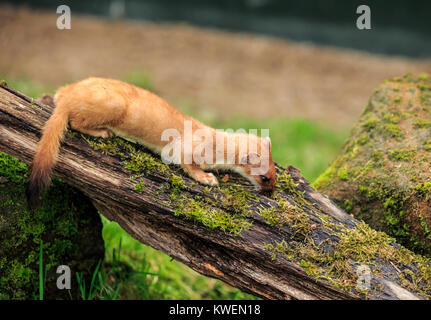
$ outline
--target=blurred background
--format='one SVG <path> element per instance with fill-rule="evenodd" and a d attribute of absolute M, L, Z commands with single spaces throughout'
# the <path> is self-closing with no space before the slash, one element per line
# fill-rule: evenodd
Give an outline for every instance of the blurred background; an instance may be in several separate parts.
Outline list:
<path fill-rule="evenodd" d="M 431 1 L 392 1 L 315 0 L 301 1 L 259 0 L 100 0 L 94 1 L 14 0 L 0 2 L 0 76 L 12 87 L 36 98 L 43 92 L 53 93 L 58 86 L 90 76 L 100 76 L 120 79 L 154 91 L 183 111 L 217 128 L 269 128 L 275 160 L 282 165 L 294 165 L 311 181 L 324 171 L 335 156 L 376 86 L 386 78 L 400 76 L 408 72 L 417 73 L 431 72 Z M 119 299 L 236 299 L 255 298 L 215 280 L 203 277 L 165 255 L 133 240 L 117 224 L 104 220 L 104 236 L 106 248 L 106 266 L 121 252 L 121 277 L 111 280 L 121 283 Z M 371 30 L 358 30 L 356 9 L 362 3 L 371 8 Z M 67 4 L 72 13 L 70 30 L 57 30 L 57 6 Z"/>

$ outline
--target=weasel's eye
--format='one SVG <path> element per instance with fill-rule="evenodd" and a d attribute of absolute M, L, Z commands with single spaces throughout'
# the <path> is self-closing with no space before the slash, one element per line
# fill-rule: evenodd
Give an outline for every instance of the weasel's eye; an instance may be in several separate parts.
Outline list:
<path fill-rule="evenodd" d="M 271 179 L 265 176 L 261 175 L 260 177 L 262 181 L 262 182 L 266 182 L 270 180 Z"/>

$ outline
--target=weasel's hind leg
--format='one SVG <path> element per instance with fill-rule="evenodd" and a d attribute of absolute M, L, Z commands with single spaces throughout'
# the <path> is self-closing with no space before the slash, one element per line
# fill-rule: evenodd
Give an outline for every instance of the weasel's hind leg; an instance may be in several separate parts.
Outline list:
<path fill-rule="evenodd" d="M 121 95 L 111 91 L 102 90 L 102 92 L 97 95 L 93 92 L 88 93 L 88 94 L 71 101 L 66 100 L 62 100 L 58 102 L 64 104 L 70 109 L 69 118 L 69 123 L 71 128 L 76 130 L 93 136 L 107 138 L 111 137 L 115 134 L 108 128 L 114 128 L 120 123 L 121 123 L 126 115 L 127 107 L 125 100 Z"/>

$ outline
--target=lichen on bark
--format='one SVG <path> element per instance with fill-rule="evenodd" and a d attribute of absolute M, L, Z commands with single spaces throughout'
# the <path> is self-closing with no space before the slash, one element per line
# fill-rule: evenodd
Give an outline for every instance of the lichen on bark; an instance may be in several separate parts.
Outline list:
<path fill-rule="evenodd" d="M 320 192 L 328 195 L 340 206 L 356 217 L 363 220 L 375 229 L 381 230 L 396 238 L 398 242 L 420 254 L 431 255 L 431 77 L 425 74 L 417 76 L 406 74 L 405 76 L 384 81 L 373 93 L 358 122 L 354 127 L 340 155 L 314 183 L 314 187 Z"/>

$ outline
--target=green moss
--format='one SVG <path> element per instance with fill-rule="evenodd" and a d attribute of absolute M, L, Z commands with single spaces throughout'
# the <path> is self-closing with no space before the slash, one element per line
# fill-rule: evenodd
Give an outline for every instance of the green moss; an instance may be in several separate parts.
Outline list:
<path fill-rule="evenodd" d="M 373 150 L 371 154 L 371 158 L 374 162 L 378 162 L 384 160 L 384 155 L 383 151 L 379 150 Z"/>
<path fill-rule="evenodd" d="M 422 195 L 426 197 L 426 201 L 428 201 L 431 197 L 431 182 L 430 182 L 426 181 L 428 182 L 419 183 L 415 186 L 415 190 L 419 192 Z"/>
<path fill-rule="evenodd" d="M 418 222 L 418 214 L 421 213 L 426 221 L 430 222 L 429 204 L 426 196 L 422 191 L 415 189 L 418 183 L 431 180 L 429 167 L 431 146 L 430 132 L 431 124 L 429 102 L 431 106 L 430 77 L 408 74 L 395 83 L 391 81 L 384 82 L 373 95 L 366 106 L 359 122 L 351 132 L 350 138 L 346 142 L 343 152 L 313 184 L 318 190 L 334 199 L 342 207 L 347 199 L 353 204 L 352 212 L 358 219 L 363 219 L 374 227 L 396 237 L 399 242 L 422 254 L 431 254 L 431 237 L 425 234 L 425 228 Z M 393 102 L 400 98 L 399 103 Z"/>
<path fill-rule="evenodd" d="M 83 257 L 77 243 L 84 240 L 87 230 L 96 230 L 98 222 L 101 230 L 100 219 L 95 209 L 90 213 L 90 202 L 75 190 L 57 179 L 53 180 L 52 185 L 44 196 L 42 206 L 32 212 L 28 210 L 25 195 L 25 186 L 28 180 L 28 167 L 17 159 L 4 153 L 0 153 L 0 202 L 0 292 L 11 299 L 32 299 L 37 296 L 38 288 L 38 269 L 39 247 L 43 240 L 44 264 L 48 274 L 56 274 L 52 269 L 62 264 L 67 264 L 75 271 L 89 272 L 84 269 L 98 262 L 97 250 L 92 258 Z M 56 287 L 51 275 L 46 281 L 47 289 Z M 55 291 L 58 298 L 66 298 L 65 293 Z M 94 242 L 97 234 L 91 235 L 89 241 Z M 47 292 L 46 297 L 54 298 Z M 92 247 L 96 243 L 92 243 L 87 246 Z M 103 241 L 100 234 L 100 240 L 103 245 Z"/>
<path fill-rule="evenodd" d="M 423 104 L 427 106 L 431 106 L 431 93 L 425 92 L 427 93 L 424 93 L 420 96 L 420 100 Z"/>
<path fill-rule="evenodd" d="M 137 184 L 134 184 L 135 190 L 141 193 L 143 193 L 145 190 L 145 183 L 144 179 L 141 178 Z"/>
<path fill-rule="evenodd" d="M 112 139 L 103 139 L 101 138 L 92 140 L 87 138 L 83 135 L 81 133 L 81 135 L 88 144 L 95 150 L 101 150 L 103 154 L 109 155 L 112 156 L 118 154 L 120 149 L 118 145 L 114 143 Z M 76 133 L 69 130 L 70 134 L 68 132 L 68 137 L 72 139 L 76 137 Z"/>
<path fill-rule="evenodd" d="M 414 265 L 419 270 L 409 277 L 404 278 L 401 285 L 406 288 L 413 290 L 426 297 L 431 298 L 431 265 L 428 259 L 413 254 L 404 248 L 394 245 L 395 240 L 384 233 L 373 230 L 366 223 L 360 222 L 353 229 L 341 228 L 335 235 L 339 241 L 333 244 L 335 249 L 328 251 L 327 248 L 328 243 L 323 243 L 316 245 L 312 239 L 307 238 L 307 242 L 300 243 L 293 241 L 288 242 L 284 241 L 267 244 L 266 249 L 272 252 L 272 260 L 280 256 L 299 264 L 307 274 L 319 279 L 323 279 L 344 290 L 365 295 L 371 291 L 381 291 L 382 287 L 376 287 L 372 282 L 370 290 L 357 290 L 358 267 L 364 265 L 370 267 L 371 275 L 378 276 L 383 276 L 382 271 L 379 267 L 379 263 L 384 262 L 393 265 L 395 269 L 405 271 L 408 265 Z"/>
<path fill-rule="evenodd" d="M 431 81 L 431 76 L 430 76 L 426 74 L 421 74 L 417 77 L 421 80 L 424 81 Z"/>
<path fill-rule="evenodd" d="M 402 112 L 401 115 L 402 119 L 408 119 L 414 116 L 415 115 L 409 112 Z"/>
<path fill-rule="evenodd" d="M 372 118 L 365 121 L 362 125 L 360 125 L 368 131 L 370 131 L 376 128 L 378 125 L 380 121 L 378 118 Z"/>
<path fill-rule="evenodd" d="M 217 229 L 237 235 L 239 235 L 243 229 L 247 229 L 251 227 L 251 222 L 240 215 L 230 214 L 216 208 L 209 207 L 206 199 L 196 196 L 192 198 L 181 195 L 176 200 L 176 209 L 173 213 L 178 216 L 183 216 L 200 222 L 205 226 L 211 229 Z"/>
<path fill-rule="evenodd" d="M 124 167 L 129 170 L 134 172 L 146 174 L 153 173 L 163 173 L 167 170 L 167 166 L 161 162 L 161 161 L 149 154 L 141 151 L 136 151 L 132 153 L 131 152 L 129 160 L 123 162 Z"/>
<path fill-rule="evenodd" d="M 427 121 L 422 119 L 417 119 L 414 125 L 416 129 L 417 128 L 430 128 L 431 126 L 431 121 Z"/>
<path fill-rule="evenodd" d="M 276 198 L 280 191 L 283 191 L 289 194 L 296 203 L 298 205 L 304 205 L 309 204 L 307 200 L 305 200 L 304 195 L 304 191 L 300 191 L 290 175 L 287 170 L 283 170 L 282 172 L 277 174 L 276 189 L 273 195 Z"/>
<path fill-rule="evenodd" d="M 392 124 L 386 124 L 382 126 L 382 132 L 384 136 L 389 137 L 395 138 L 399 140 L 402 139 L 405 135 L 399 125 L 391 123 Z"/>
<path fill-rule="evenodd" d="M 393 101 L 395 104 L 399 104 L 401 102 L 401 98 L 399 97 L 397 97 L 393 99 Z"/>
<path fill-rule="evenodd" d="M 304 236 L 308 236 L 311 230 L 311 223 L 309 218 L 302 208 L 292 204 L 286 199 L 282 198 L 277 201 L 277 207 L 272 207 L 259 210 L 259 215 L 265 219 L 269 225 L 273 226 L 277 225 L 281 227 L 286 224 L 292 229 L 295 234 L 298 233 Z"/>
<path fill-rule="evenodd" d="M 303 197 L 304 192 L 299 191 L 297 188 L 297 184 L 295 184 L 292 178 L 286 169 L 282 172 L 277 174 L 277 178 L 276 187 L 288 193 Z"/>
<path fill-rule="evenodd" d="M 95 150 L 100 150 L 104 154 L 119 157 L 125 168 L 134 172 L 146 175 L 152 173 L 165 173 L 169 167 L 161 162 L 160 158 L 136 148 L 133 144 L 119 137 L 110 138 L 110 139 L 97 138 L 81 135 L 85 141 Z"/>
<path fill-rule="evenodd" d="M 182 177 L 172 173 L 169 179 L 170 185 L 173 192 L 177 193 L 186 188 L 186 185 Z"/>
<path fill-rule="evenodd" d="M 424 232 L 426 236 L 429 236 L 431 233 L 430 227 L 427 222 L 425 218 L 422 214 L 420 214 L 418 215 L 420 224 L 423 229 Z"/>
<path fill-rule="evenodd" d="M 285 191 L 289 193 L 296 193 L 297 191 L 297 186 L 294 182 L 289 173 L 285 170 L 282 173 L 277 175 L 277 188 L 280 188 Z"/>
<path fill-rule="evenodd" d="M 426 151 L 431 151 L 431 139 L 426 139 L 425 141 L 424 139 L 423 146 Z"/>
<path fill-rule="evenodd" d="M 219 199 L 223 207 L 227 210 L 236 214 L 240 214 L 243 216 L 248 216 L 250 211 L 251 203 L 257 200 L 256 195 L 248 189 L 243 186 L 226 183 L 222 183 L 218 189 L 222 192 L 222 197 Z"/>
<path fill-rule="evenodd" d="M 382 210 L 378 210 L 383 214 L 387 232 L 392 236 L 397 238 L 400 243 L 407 245 L 411 248 L 423 254 L 428 251 L 428 245 L 422 241 L 419 240 L 416 235 L 412 233 L 409 226 L 405 222 L 405 213 L 404 208 L 406 204 L 406 197 L 404 192 L 400 190 L 395 190 L 393 186 L 387 184 L 375 177 L 375 178 L 363 182 L 359 187 L 359 192 L 365 196 L 368 200 L 368 202 L 379 201 L 383 206 Z M 420 188 L 422 184 L 418 184 L 415 188 Z M 425 184 L 424 190 L 428 184 Z"/>
<path fill-rule="evenodd" d="M 346 199 L 344 202 L 344 209 L 347 213 L 351 212 L 353 208 L 353 204 L 350 200 Z"/>
<path fill-rule="evenodd" d="M 0 175 L 16 183 L 22 183 L 26 181 L 26 175 L 28 168 L 26 164 L 21 162 L 16 158 L 2 152 L 0 152 Z"/>
<path fill-rule="evenodd" d="M 391 226 L 392 234 L 395 236 L 401 237 L 403 238 L 408 237 L 408 231 L 401 221 L 403 214 L 402 208 L 403 204 L 402 200 L 396 197 L 389 197 L 385 199 L 384 206 L 384 214 L 387 225 Z"/>
<path fill-rule="evenodd" d="M 133 184 L 135 190 L 141 193 L 145 192 L 145 181 L 142 176 L 155 175 L 163 175 L 167 177 L 172 192 L 178 192 L 186 187 L 184 180 L 179 175 L 174 173 L 174 172 L 179 172 L 179 168 L 173 172 L 173 170 L 167 165 L 163 163 L 159 157 L 143 150 L 141 146 L 135 144 L 131 141 L 118 137 L 107 139 L 90 137 L 80 134 L 80 135 L 95 151 L 100 151 L 104 154 L 111 156 L 116 157 L 120 160 L 122 165 L 134 174 L 130 176 L 130 180 Z"/>
<path fill-rule="evenodd" d="M 360 145 L 364 145 L 369 142 L 370 139 L 369 134 L 365 133 L 364 133 L 359 136 L 359 138 L 355 141 Z"/>
<path fill-rule="evenodd" d="M 383 206 L 382 212 L 385 220 L 384 221 L 387 226 L 389 231 L 392 236 L 396 236 L 401 243 L 408 243 L 410 237 L 407 228 L 402 221 L 404 201 L 404 199 L 401 193 L 394 192 L 392 186 L 388 186 L 385 182 L 376 177 L 368 179 L 361 181 L 359 187 L 359 193 L 363 195 L 367 200 L 367 202 L 380 201 Z"/>
<path fill-rule="evenodd" d="M 391 114 L 387 114 L 382 118 L 386 121 L 394 124 L 399 124 L 400 122 L 400 117 L 396 115 Z"/>
<path fill-rule="evenodd" d="M 431 91 L 431 86 L 427 84 L 422 83 L 417 85 L 418 89 L 420 89 L 422 91 Z"/>
<path fill-rule="evenodd" d="M 202 189 L 202 193 L 206 195 L 208 195 L 211 191 L 211 187 L 207 186 L 206 186 Z"/>
<path fill-rule="evenodd" d="M 347 168 L 345 167 L 340 168 L 337 172 L 337 176 L 339 180 L 340 179 L 342 181 L 347 181 L 349 177 L 349 173 Z"/>
<path fill-rule="evenodd" d="M 334 164 L 333 164 L 325 170 L 323 174 L 322 174 L 312 183 L 312 187 L 316 189 L 318 189 L 324 186 L 327 186 L 333 184 L 333 178 L 335 175 L 336 169 L 335 171 Z"/>
<path fill-rule="evenodd" d="M 363 185 L 362 182 L 359 186 L 359 193 L 367 198 L 372 200 L 373 199 L 377 198 L 378 194 L 378 193 L 373 187 L 369 187 L 368 184 L 364 183 Z"/>
<path fill-rule="evenodd" d="M 414 150 L 402 149 L 398 149 L 391 151 L 388 156 L 390 157 L 388 158 L 394 161 L 408 161 L 412 160 L 413 156 L 415 155 L 415 151 Z"/>

